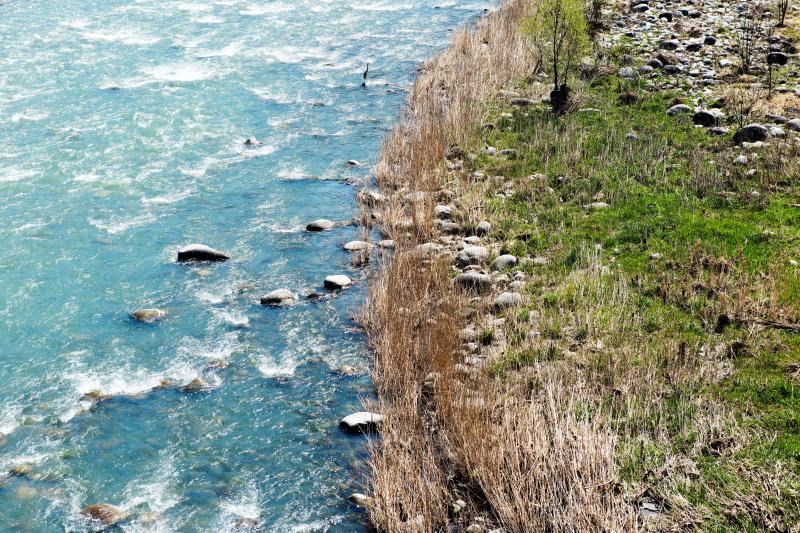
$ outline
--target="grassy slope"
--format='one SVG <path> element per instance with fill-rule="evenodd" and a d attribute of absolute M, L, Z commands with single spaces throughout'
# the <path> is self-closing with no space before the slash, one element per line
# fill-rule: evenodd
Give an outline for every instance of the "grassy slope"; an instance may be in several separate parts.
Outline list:
<path fill-rule="evenodd" d="M 597 406 L 619 434 L 618 459 L 626 486 L 642 500 L 663 504 L 671 522 L 711 531 L 772 530 L 800 523 L 800 386 L 796 365 L 800 362 L 799 333 L 762 324 L 800 324 L 800 269 L 789 260 L 800 259 L 800 150 L 783 144 L 748 153 L 750 164 L 736 167 L 732 162 L 739 153 L 728 137 L 714 138 L 691 124 L 690 117 L 666 116 L 677 95 L 640 93 L 635 104 L 619 104 L 619 80 L 608 78 L 585 87 L 585 105 L 602 112 L 578 112 L 556 121 L 543 109 L 506 107 L 501 101 L 489 104 L 488 113 L 498 128 L 477 133 L 475 143 L 517 150 L 516 157 L 479 156 L 470 167 L 490 177 L 469 186 L 484 193 L 484 206 L 506 253 L 546 258 L 546 265 L 530 262 L 522 266 L 529 276 L 523 292 L 531 302 L 507 321 L 509 347 L 491 369 L 499 378 L 534 365 L 566 365 L 596 389 Z M 595 200 L 609 203 L 608 208 L 586 208 Z M 533 342 L 523 334 L 532 328 L 540 334 Z"/>

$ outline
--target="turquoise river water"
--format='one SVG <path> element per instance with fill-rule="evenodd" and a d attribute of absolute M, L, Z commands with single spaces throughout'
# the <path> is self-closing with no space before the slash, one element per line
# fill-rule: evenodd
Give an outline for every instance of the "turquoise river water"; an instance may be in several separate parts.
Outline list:
<path fill-rule="evenodd" d="M 305 223 L 320 217 L 346 222 L 355 215 L 354 184 L 367 179 L 382 139 L 398 115 L 417 64 L 446 44 L 452 28 L 482 13 L 490 1 L 410 0 L 0 0 L 0 434 L 0 531 L 86 531 L 95 527 L 78 513 L 86 505 L 102 501 L 119 507 L 127 516 L 114 531 L 230 531 L 246 523 L 261 531 L 364 531 L 363 515 L 342 498 L 357 488 L 364 458 L 364 438 L 342 434 L 336 423 L 371 393 L 368 377 L 346 377 L 333 371 L 342 365 L 367 368 L 366 341 L 350 319 L 364 298 L 363 273 L 352 267 L 340 244 L 358 237 L 358 229 L 348 225 L 318 235 L 304 232 Z M 303 295 L 321 287 L 324 276 L 343 272 L 358 280 L 356 286 L 329 300 L 300 302 L 288 308 L 264 308 L 258 302 L 261 294 L 283 286 Z M 176 264 L 178 247 L 198 241 L 225 251 L 233 259 L 221 265 Z M 131 320 L 130 311 L 146 307 L 166 308 L 168 316 L 152 326 Z M 208 385 L 203 392 L 185 393 L 179 389 L 198 377 Z M 371 63 L 371 86 L 360 88 L 365 63 Z M 95 404 L 83 396 L 95 391 L 112 397 Z M 260 139 L 260 146 L 244 146 L 247 137 Z M 347 167 L 350 158 L 365 162 L 362 167 Z"/>

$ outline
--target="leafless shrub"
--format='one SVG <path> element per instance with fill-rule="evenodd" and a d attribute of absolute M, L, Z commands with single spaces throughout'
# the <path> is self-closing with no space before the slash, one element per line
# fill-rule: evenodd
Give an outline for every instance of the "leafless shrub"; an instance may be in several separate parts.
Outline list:
<path fill-rule="evenodd" d="M 785 26 L 786 18 L 788 13 L 791 6 L 791 0 L 774 0 L 775 4 L 774 5 L 777 21 L 777 25 L 781 27 Z"/>
<path fill-rule="evenodd" d="M 760 5 L 753 3 L 746 6 L 740 13 L 739 22 L 736 33 L 736 43 L 737 51 L 740 61 L 740 68 L 742 73 L 747 74 L 751 72 L 754 56 L 761 37 L 762 31 L 761 23 L 762 19 L 762 13 Z"/>
<path fill-rule="evenodd" d="M 758 84 L 753 84 L 749 85 L 731 85 L 725 88 L 723 95 L 726 106 L 731 115 L 740 127 L 743 127 L 750 119 L 753 114 L 759 109 L 760 105 L 765 98 L 767 94 L 763 87 Z"/>

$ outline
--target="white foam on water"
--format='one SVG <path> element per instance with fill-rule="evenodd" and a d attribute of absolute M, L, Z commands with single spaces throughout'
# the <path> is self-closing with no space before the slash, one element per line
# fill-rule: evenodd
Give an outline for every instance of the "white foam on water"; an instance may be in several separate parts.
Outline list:
<path fill-rule="evenodd" d="M 81 183 L 88 183 L 100 181 L 102 179 L 99 175 L 92 173 L 82 173 L 76 175 L 73 179 L 73 181 Z"/>
<path fill-rule="evenodd" d="M 114 235 L 123 233 L 132 228 L 144 226 L 154 222 L 160 217 L 150 213 L 144 213 L 135 217 L 123 220 L 100 220 L 93 218 L 88 218 L 88 222 L 94 227 L 105 232 L 110 235 Z"/>
<path fill-rule="evenodd" d="M 7 435 L 13 433 L 21 424 L 20 419 L 22 412 L 22 406 L 16 403 L 9 403 L 0 407 L 0 434 Z"/>
<path fill-rule="evenodd" d="M 391 1 L 385 1 L 370 3 L 365 3 L 361 2 L 355 3 L 350 2 L 349 7 L 353 10 L 357 11 L 380 12 L 385 12 L 398 11 L 412 9 L 415 5 L 408 3 L 400 3 L 393 0 Z"/>
<path fill-rule="evenodd" d="M 61 21 L 60 24 L 66 27 L 73 29 L 83 29 L 89 26 L 92 23 L 88 20 L 84 19 L 78 19 L 70 21 Z"/>
<path fill-rule="evenodd" d="M 200 178 L 204 176 L 211 167 L 222 162 L 218 159 L 210 157 L 206 157 L 197 167 L 192 168 L 188 167 L 184 167 L 180 169 L 181 173 L 187 176 L 195 178 Z"/>
<path fill-rule="evenodd" d="M 47 113 L 36 113 L 28 114 L 20 113 L 16 113 L 11 116 L 11 122 L 16 123 L 23 121 L 32 122 L 43 120 L 49 116 Z"/>
<path fill-rule="evenodd" d="M 296 166 L 295 167 L 286 169 L 282 169 L 277 172 L 276 176 L 282 179 L 288 180 L 292 180 L 305 179 L 309 178 L 310 176 L 304 167 Z"/>
<path fill-rule="evenodd" d="M 199 17 L 193 20 L 199 24 L 223 24 L 225 21 L 225 19 L 219 16 L 213 15 L 206 15 L 208 16 Z"/>
<path fill-rule="evenodd" d="M 290 4 L 279 2 L 275 2 L 263 5 L 250 5 L 239 13 L 248 16 L 260 16 L 278 13 L 283 13 L 294 10 L 294 6 Z"/>
<path fill-rule="evenodd" d="M 288 363 L 278 366 L 273 364 L 272 362 L 263 361 L 257 364 L 257 367 L 259 371 L 263 376 L 268 378 L 281 377 L 288 377 L 294 375 L 297 366 L 297 362 Z"/>
<path fill-rule="evenodd" d="M 141 202 L 146 205 L 167 205 L 179 202 L 189 197 L 194 192 L 190 189 L 186 189 L 181 191 L 150 197 L 142 197 Z"/>
<path fill-rule="evenodd" d="M 218 519 L 217 530 L 222 531 L 230 531 L 234 530 L 236 520 L 241 518 L 257 521 L 259 520 L 262 512 L 259 502 L 262 498 L 255 482 L 249 481 L 238 494 L 225 500 L 220 503 L 220 507 L 221 513 Z"/>
<path fill-rule="evenodd" d="M 331 56 L 331 52 L 327 51 L 323 48 L 304 46 L 287 45 L 279 48 L 256 48 L 247 54 L 250 55 L 267 59 L 277 63 L 290 64 L 297 64 L 311 59 L 335 62 L 336 58 Z"/>
<path fill-rule="evenodd" d="M 197 3 L 182 2 L 177 4 L 176 8 L 182 11 L 195 12 L 203 12 L 212 10 L 214 8 L 210 5 Z"/>
<path fill-rule="evenodd" d="M 144 46 L 154 44 L 160 41 L 160 37 L 153 36 L 139 33 L 131 29 L 122 29 L 115 31 L 87 31 L 82 33 L 82 36 L 89 41 L 110 43 L 115 42 L 130 46 Z"/>
<path fill-rule="evenodd" d="M 237 328 L 246 328 L 250 326 L 250 319 L 242 312 L 227 310 L 220 310 L 214 309 L 213 311 L 216 317 L 227 324 Z"/>
<path fill-rule="evenodd" d="M 240 155 L 242 159 L 248 159 L 260 157 L 272 154 L 279 149 L 275 146 L 263 144 L 257 147 L 253 148 L 240 149 Z"/>
<path fill-rule="evenodd" d="M 15 167 L 7 167 L 5 168 L 0 168 L 0 182 L 15 182 L 25 180 L 40 175 L 40 171 L 22 169 Z"/>
<path fill-rule="evenodd" d="M 26 233 L 30 230 L 34 230 L 46 227 L 48 223 L 42 219 L 38 219 L 35 221 L 23 224 L 13 229 L 12 232 L 17 234 Z M 2 432 L 1 428 L 0 432 Z"/>
<path fill-rule="evenodd" d="M 144 508 L 157 515 L 163 513 L 176 505 L 180 500 L 180 496 L 175 493 L 175 485 L 179 480 L 178 472 L 172 460 L 174 454 L 172 450 L 167 449 L 160 453 L 162 459 L 151 469 L 154 475 L 145 479 L 138 479 L 129 483 L 123 493 L 125 499 L 119 506 L 124 511 L 132 511 Z M 158 521 L 152 525 L 160 525 Z"/>
<path fill-rule="evenodd" d="M 235 354 L 243 351 L 244 347 L 238 339 L 238 332 L 227 332 L 216 338 L 202 340 L 191 337 L 184 337 L 181 341 L 177 349 L 177 354 L 184 359 L 190 361 L 198 361 L 203 364 L 209 361 L 229 360 Z"/>
<path fill-rule="evenodd" d="M 85 369 L 81 371 L 70 373 L 65 376 L 66 381 L 71 381 L 75 392 L 79 397 L 91 392 L 99 391 L 104 394 L 115 396 L 134 396 L 146 393 L 158 387 L 165 378 L 164 372 L 153 372 L 143 368 L 133 369 L 128 366 L 109 371 L 102 369 Z"/>
<path fill-rule="evenodd" d="M 202 58 L 227 57 L 233 57 L 243 50 L 246 43 L 245 41 L 236 41 L 218 50 L 201 51 L 197 53 L 197 57 Z"/>
<path fill-rule="evenodd" d="M 164 83 L 188 83 L 210 79 L 218 75 L 219 72 L 200 63 L 182 62 L 183 63 L 166 64 L 142 69 L 143 73 L 154 81 Z"/>

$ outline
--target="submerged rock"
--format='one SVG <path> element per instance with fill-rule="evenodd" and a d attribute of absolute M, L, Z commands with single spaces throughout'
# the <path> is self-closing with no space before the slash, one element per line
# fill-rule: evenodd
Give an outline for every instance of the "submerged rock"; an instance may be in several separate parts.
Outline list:
<path fill-rule="evenodd" d="M 352 284 L 352 280 L 348 276 L 344 275 L 333 275 L 325 278 L 324 283 L 324 288 L 331 290 L 339 290 L 347 287 Z"/>
<path fill-rule="evenodd" d="M 259 528 L 262 524 L 258 519 L 249 517 L 238 517 L 233 524 L 234 529 L 241 530 L 246 530 Z"/>
<path fill-rule="evenodd" d="M 81 397 L 81 401 L 88 401 L 92 402 L 97 403 L 108 400 L 113 398 L 113 395 L 105 393 L 99 390 L 93 390 L 83 394 Z"/>
<path fill-rule="evenodd" d="M 306 230 L 311 232 L 315 232 L 326 231 L 332 229 L 334 225 L 332 221 L 325 219 L 318 219 L 313 221 L 306 226 Z"/>
<path fill-rule="evenodd" d="M 99 503 L 90 505 L 81 510 L 80 514 L 84 516 L 100 522 L 104 525 L 113 525 L 124 517 L 122 513 L 118 508 L 108 504 Z"/>
<path fill-rule="evenodd" d="M 287 289 L 278 289 L 273 291 L 272 291 L 261 297 L 260 301 L 261 305 L 282 305 L 291 303 L 297 299 L 297 295 L 296 295 Z"/>
<path fill-rule="evenodd" d="M 195 378 L 187 384 L 183 386 L 180 390 L 185 393 L 189 393 L 198 392 L 203 390 L 207 388 L 207 385 L 199 378 Z"/>
<path fill-rule="evenodd" d="M 190 244 L 178 250 L 178 261 L 181 262 L 195 261 L 218 262 L 229 260 L 229 256 L 217 250 L 202 244 Z"/>
<path fill-rule="evenodd" d="M 32 473 L 32 466 L 26 463 L 24 464 L 15 465 L 10 468 L 8 472 L 9 476 L 16 477 L 26 477 Z"/>
<path fill-rule="evenodd" d="M 380 423 L 384 420 L 384 416 L 379 414 L 368 412 L 358 412 L 347 416 L 341 420 L 339 425 L 342 430 L 349 432 L 368 432 L 375 431 Z"/>
<path fill-rule="evenodd" d="M 131 317 L 136 320 L 145 323 L 153 323 L 166 316 L 166 311 L 160 309 L 152 308 L 148 308 L 135 311 L 130 314 Z"/>

